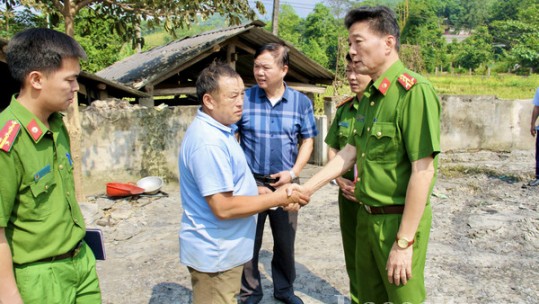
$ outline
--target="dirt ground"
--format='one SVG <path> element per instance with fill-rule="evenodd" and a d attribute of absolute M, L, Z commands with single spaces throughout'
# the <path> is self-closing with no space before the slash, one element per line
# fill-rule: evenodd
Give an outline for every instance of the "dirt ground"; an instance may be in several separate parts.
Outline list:
<path fill-rule="evenodd" d="M 527 151 L 508 153 L 478 152 L 474 153 L 446 153 L 441 156 L 440 175 L 432 196 L 433 220 L 426 270 L 427 303 L 539 303 L 539 214 L 538 210 L 539 188 L 525 186 L 533 171 L 533 154 Z M 190 304 L 191 291 L 188 271 L 179 261 L 178 229 L 181 216 L 181 206 L 177 184 L 170 183 L 163 189 L 169 197 L 141 197 L 137 199 L 110 200 L 102 197 L 88 198 L 98 204 L 85 204 L 85 213 L 91 225 L 103 228 L 106 241 L 107 260 L 97 262 L 104 303 L 175 303 Z M 300 211 L 296 245 L 297 278 L 295 284 L 296 292 L 306 303 L 349 304 L 348 287 L 338 221 L 337 186 L 327 185 L 314 195 L 309 205 Z M 280 303 L 273 299 L 270 269 L 272 241 L 268 225 L 260 257 L 265 295 L 262 304 Z M 301 174 L 302 179 L 310 177 L 320 167 L 309 165 Z"/>

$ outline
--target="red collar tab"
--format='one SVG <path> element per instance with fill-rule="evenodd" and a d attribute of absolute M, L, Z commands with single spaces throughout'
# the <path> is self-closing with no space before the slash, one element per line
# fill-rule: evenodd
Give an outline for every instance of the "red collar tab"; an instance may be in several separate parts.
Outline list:
<path fill-rule="evenodd" d="M 351 101 L 355 98 L 353 97 L 354 96 L 350 97 L 344 99 L 338 103 L 336 104 L 336 108 L 338 108 L 350 101 Z"/>
<path fill-rule="evenodd" d="M 36 141 L 40 138 L 43 133 L 43 132 L 35 120 L 36 119 L 32 119 L 29 124 L 27 124 L 26 128 L 30 133 L 31 137 Z"/>
<path fill-rule="evenodd" d="M 20 128 L 21 126 L 18 122 L 14 120 L 9 120 L 0 131 L 0 149 L 6 152 L 10 151 L 14 141 L 19 133 Z"/>
<path fill-rule="evenodd" d="M 386 78 L 385 77 L 379 86 L 378 89 L 384 96 L 392 83 Z"/>
<path fill-rule="evenodd" d="M 415 78 L 406 73 L 402 73 L 398 78 L 398 81 L 407 91 L 411 89 L 412 87 L 417 81 Z"/>

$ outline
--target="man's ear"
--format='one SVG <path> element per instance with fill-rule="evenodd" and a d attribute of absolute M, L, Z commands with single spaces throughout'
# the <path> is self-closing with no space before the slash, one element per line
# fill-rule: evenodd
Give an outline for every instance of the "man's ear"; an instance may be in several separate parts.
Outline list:
<path fill-rule="evenodd" d="M 202 100 L 203 104 L 207 109 L 212 110 L 213 110 L 215 105 L 214 104 L 214 100 L 210 94 L 208 93 L 207 93 L 203 95 L 203 99 Z"/>
<path fill-rule="evenodd" d="M 389 54 L 392 50 L 396 50 L 396 42 L 397 44 L 396 38 L 392 35 L 387 35 L 385 39 L 386 53 L 387 54 Z"/>
<path fill-rule="evenodd" d="M 33 87 L 31 88 L 38 89 L 42 89 L 44 75 L 41 72 L 37 71 L 31 71 L 26 78 L 29 85 Z"/>
<path fill-rule="evenodd" d="M 285 74 L 287 74 L 289 67 L 288 65 L 284 65 L 283 68 L 284 75 Z"/>

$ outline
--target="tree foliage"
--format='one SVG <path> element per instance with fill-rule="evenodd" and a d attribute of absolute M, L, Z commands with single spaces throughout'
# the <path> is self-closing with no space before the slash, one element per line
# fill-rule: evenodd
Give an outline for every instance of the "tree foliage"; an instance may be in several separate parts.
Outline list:
<path fill-rule="evenodd" d="M 161 25 L 168 32 L 174 33 L 175 29 L 189 26 L 200 18 L 204 19 L 214 14 L 220 14 L 226 17 L 230 24 L 240 24 L 243 18 L 254 19 L 256 15 L 255 10 L 251 8 L 247 0 L 229 1 L 197 0 L 115 0 L 0 0 L 8 7 L 22 6 L 40 11 L 53 20 L 64 20 L 66 35 L 75 36 L 75 18 L 82 9 L 91 9 L 98 19 L 114 20 L 114 30 L 123 37 L 133 37 L 137 25 L 143 20 L 147 21 L 150 27 Z M 265 10 L 261 1 L 255 1 L 256 10 L 263 14 Z"/>
<path fill-rule="evenodd" d="M 445 42 L 442 37 L 443 31 L 440 25 L 440 20 L 436 15 L 432 5 L 428 0 L 413 2 L 410 8 L 410 14 L 402 31 L 401 40 L 402 44 L 416 45 L 420 47 L 422 60 L 424 66 L 427 70 L 432 72 L 437 67 L 446 65 L 445 50 Z"/>
<path fill-rule="evenodd" d="M 280 7 L 278 30 L 279 36 L 284 40 L 292 44 L 297 48 L 301 48 L 300 42 L 301 40 L 303 29 L 303 19 L 297 15 L 292 6 L 288 4 L 285 4 Z M 268 30 L 270 25 L 268 23 Z"/>
<path fill-rule="evenodd" d="M 344 14 L 351 8 L 366 5 L 386 5 L 394 9 L 401 25 L 401 57 L 410 67 L 431 72 L 440 67 L 446 71 L 450 66 L 476 70 L 481 67 L 520 67 L 529 70 L 539 71 L 539 0 L 368 0 L 364 1 L 342 0 L 330 0 L 318 4 L 306 18 L 300 18 L 289 4 L 280 5 L 279 36 L 325 67 L 339 73 L 343 69 L 347 38 L 347 32 L 343 25 Z M 68 29 L 71 22 L 75 36 L 86 49 L 91 59 L 83 65 L 86 70 L 93 71 L 120 59 L 120 54 L 126 54 L 125 43 L 133 45 L 144 40 L 136 35 L 139 24 L 142 34 L 148 34 L 158 29 L 168 31 L 168 42 L 179 34 L 185 34 L 192 23 L 200 32 L 222 26 L 225 19 L 227 24 L 236 24 L 255 17 L 254 10 L 263 11 L 261 3 L 257 2 L 257 7 L 250 8 L 248 0 L 235 1 L 181 0 L 84 0 L 0 0 L 4 5 L 0 13 L 0 35 L 7 37 L 21 29 L 33 26 L 45 26 Z M 472 33 L 464 42 L 446 42 L 443 32 L 453 34 Z M 217 23 L 205 24 L 203 18 L 223 14 Z M 24 5 L 22 9 L 13 9 L 18 5 Z"/>
<path fill-rule="evenodd" d="M 1 12 L 0 25 L 0 36 L 5 37 L 10 37 L 14 33 L 18 32 L 26 28 L 35 27 L 42 27 L 46 26 L 46 21 L 45 17 L 36 14 L 30 9 L 24 8 L 17 11 L 12 7 L 7 4 Z"/>
<path fill-rule="evenodd" d="M 341 20 L 337 20 L 331 13 L 329 8 L 319 2 L 315 7 L 312 13 L 308 15 L 304 23 L 303 43 L 306 54 L 318 52 L 322 52 L 325 54 L 317 54 L 317 58 L 327 58 L 326 62 L 322 64 L 330 69 L 335 70 L 337 64 L 338 54 L 337 55 L 339 37 L 347 37 L 347 33 Z"/>
<path fill-rule="evenodd" d="M 492 45 L 492 37 L 489 33 L 486 27 L 483 26 L 476 29 L 476 31 L 468 38 L 461 43 L 457 49 L 456 58 L 455 63 L 458 65 L 467 69 L 475 70 L 481 66 L 491 62 L 493 58 Z"/>
<path fill-rule="evenodd" d="M 80 63 L 84 71 L 96 72 L 106 67 L 111 65 L 120 59 L 120 52 L 124 44 L 121 41 L 121 37 L 115 32 L 110 30 L 115 21 L 112 19 L 103 19 L 99 22 L 95 22 L 96 18 L 94 11 L 85 9 L 80 11 L 76 19 L 75 33 L 75 38 L 85 50 L 89 59 Z"/>

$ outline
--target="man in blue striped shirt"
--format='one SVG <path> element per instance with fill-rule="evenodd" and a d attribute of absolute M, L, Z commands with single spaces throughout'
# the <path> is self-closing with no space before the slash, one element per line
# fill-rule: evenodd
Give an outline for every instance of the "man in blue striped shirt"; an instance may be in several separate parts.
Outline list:
<path fill-rule="evenodd" d="M 286 46 L 276 43 L 269 43 L 256 50 L 253 70 L 257 85 L 246 90 L 243 115 L 237 124 L 242 148 L 259 187 L 259 194 L 274 191 L 276 187 L 292 182 L 298 182 L 297 177 L 310 158 L 317 132 L 311 100 L 303 94 L 287 86 L 283 79 L 288 71 L 288 50 Z M 294 294 L 293 283 L 296 277 L 294 254 L 295 233 L 297 225 L 297 212 L 287 212 L 278 208 L 259 213 L 253 258 L 244 268 L 240 297 L 241 303 L 260 303 L 263 294 L 258 267 L 258 257 L 261 246 L 265 220 L 269 216 L 274 242 L 274 254 L 272 262 L 272 274 L 274 286 L 274 297 L 285 303 L 299 304 L 304 302 Z"/>

